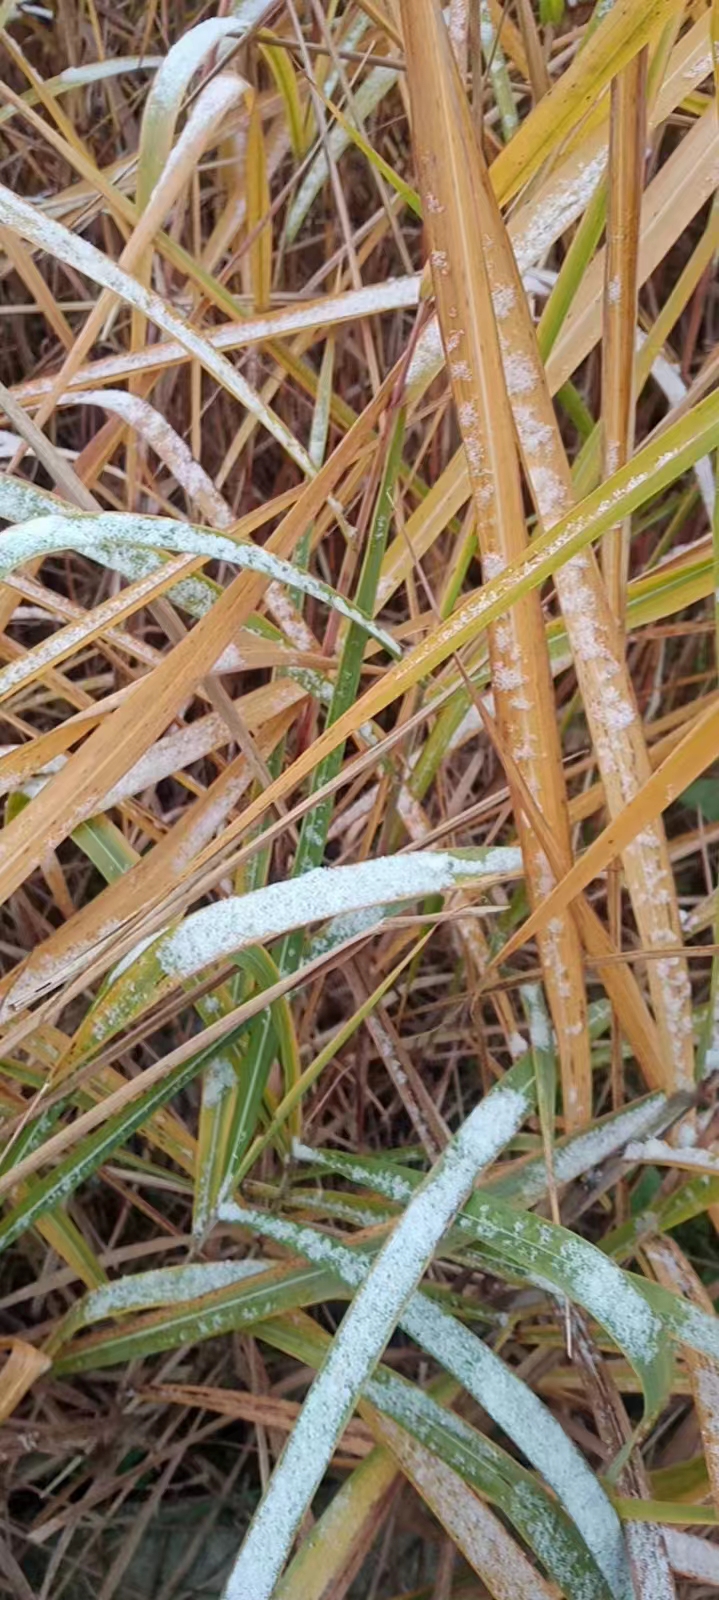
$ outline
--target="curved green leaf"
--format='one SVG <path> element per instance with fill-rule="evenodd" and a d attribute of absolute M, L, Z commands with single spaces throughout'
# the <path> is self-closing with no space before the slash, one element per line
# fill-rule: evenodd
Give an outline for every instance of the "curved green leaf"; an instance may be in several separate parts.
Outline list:
<path fill-rule="evenodd" d="M 71 549 L 110 568 L 118 566 L 127 576 L 140 577 L 133 560 L 134 551 L 169 551 L 229 562 L 243 569 L 263 573 L 270 579 L 290 585 L 323 602 L 376 639 L 395 659 L 400 652 L 391 636 L 328 585 L 269 552 L 246 541 L 240 542 L 173 519 L 143 517 L 130 514 L 108 512 L 99 514 L 40 516 L 9 529 L 4 533 L 0 550 L 0 578 L 29 561 L 67 549 Z"/>

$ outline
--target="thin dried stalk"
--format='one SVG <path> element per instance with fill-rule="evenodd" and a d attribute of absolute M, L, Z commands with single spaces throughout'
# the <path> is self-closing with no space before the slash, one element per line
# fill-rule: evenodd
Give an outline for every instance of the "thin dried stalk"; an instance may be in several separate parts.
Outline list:
<path fill-rule="evenodd" d="M 634 356 L 638 290 L 638 260 L 646 130 L 646 81 L 647 53 L 645 48 L 612 82 L 609 157 L 609 181 L 603 318 L 602 385 L 603 464 L 605 477 L 611 476 L 632 454 L 634 431 Z M 627 522 L 609 531 L 602 544 L 602 569 L 610 604 L 619 623 L 623 624 L 628 576 L 630 528 Z"/>

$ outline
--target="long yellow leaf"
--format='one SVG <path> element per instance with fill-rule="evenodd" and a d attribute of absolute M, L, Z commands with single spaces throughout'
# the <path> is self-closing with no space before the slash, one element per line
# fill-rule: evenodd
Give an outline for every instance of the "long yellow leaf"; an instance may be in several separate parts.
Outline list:
<path fill-rule="evenodd" d="M 532 176 L 572 129 L 576 128 L 586 113 L 593 109 L 602 91 L 610 81 L 642 48 L 685 1 L 675 0 L 615 0 L 613 7 L 554 87 L 533 110 L 493 165 L 493 184 L 500 203 L 508 202 Z"/>
<path fill-rule="evenodd" d="M 413 133 L 440 324 L 468 464 L 485 575 L 492 577 L 524 553 L 527 543 L 517 451 L 488 274 L 482 228 L 479 159 L 469 109 L 443 21 L 433 0 L 403 0 L 402 13 L 413 119 Z M 499 733 L 517 770 L 547 822 L 565 871 L 572 859 L 552 684 L 539 595 L 526 596 L 489 629 L 489 646 Z M 591 1083 L 581 950 L 572 921 L 559 918 L 540 943 L 544 978 L 559 1044 L 567 1126 L 581 1125 L 591 1117 Z M 522 792 L 509 772 L 509 783 L 532 903 L 541 905 L 554 881 L 551 866 L 522 805 Z"/>

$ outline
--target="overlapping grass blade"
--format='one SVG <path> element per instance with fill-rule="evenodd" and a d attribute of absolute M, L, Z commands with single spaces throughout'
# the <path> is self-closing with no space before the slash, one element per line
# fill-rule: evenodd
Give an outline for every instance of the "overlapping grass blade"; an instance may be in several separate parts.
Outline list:
<path fill-rule="evenodd" d="M 226 1597 L 244 1596 L 248 1588 L 258 1600 L 269 1600 L 286 1559 L 299 1523 L 321 1478 L 337 1437 L 442 1236 L 482 1167 L 490 1162 L 522 1123 L 532 1102 L 532 1072 L 525 1069 L 513 1069 L 468 1118 L 410 1204 L 355 1297 L 325 1359 L 226 1583 Z"/>

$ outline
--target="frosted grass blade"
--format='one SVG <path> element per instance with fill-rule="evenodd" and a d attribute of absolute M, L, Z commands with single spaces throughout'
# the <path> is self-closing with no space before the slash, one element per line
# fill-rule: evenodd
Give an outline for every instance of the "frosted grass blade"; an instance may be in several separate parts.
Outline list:
<path fill-rule="evenodd" d="M 270 939 L 294 927 L 368 907 L 444 893 L 463 885 L 481 886 L 522 871 L 519 853 L 509 846 L 484 851 L 463 853 L 421 852 L 403 856 L 381 857 L 345 867 L 316 869 L 297 878 L 228 899 L 191 914 L 178 928 L 150 941 L 148 949 L 129 954 L 76 1036 L 73 1055 L 82 1055 L 88 1048 L 95 1048 L 163 994 L 198 971 L 244 947 Z"/>
<path fill-rule="evenodd" d="M 305 1404 L 224 1588 L 225 1600 L 238 1600 L 251 1592 L 255 1600 L 270 1600 L 298 1525 L 321 1478 L 342 1426 L 351 1412 L 402 1311 L 441 1238 L 482 1167 L 490 1162 L 521 1124 L 531 1104 L 531 1073 L 509 1074 L 471 1114 L 408 1207 L 363 1285 L 359 1288 Z"/>
<path fill-rule="evenodd" d="M 583 1458 L 541 1402 L 484 1343 L 422 1292 L 414 1294 L 402 1312 L 399 1326 L 455 1378 L 515 1443 L 554 1489 L 606 1578 L 613 1596 L 629 1597 L 631 1590 L 626 1553 L 619 1522 L 609 1502 Z M 366 1280 L 372 1263 L 356 1249 L 352 1249 L 307 1226 L 245 1206 L 225 1203 L 220 1210 L 220 1220 L 235 1222 L 287 1246 L 314 1263 L 335 1272 L 350 1290 Z"/>
<path fill-rule="evenodd" d="M 399 649 L 390 635 L 320 580 L 247 541 L 235 541 L 171 519 L 158 519 L 108 512 L 95 516 L 45 516 L 33 519 L 5 532 L 0 553 L 0 577 L 31 560 L 65 549 L 71 549 L 110 566 L 117 560 L 128 576 L 143 576 L 134 570 L 133 550 L 172 550 L 230 562 L 247 571 L 259 572 L 323 601 L 382 643 L 395 658 Z"/>

